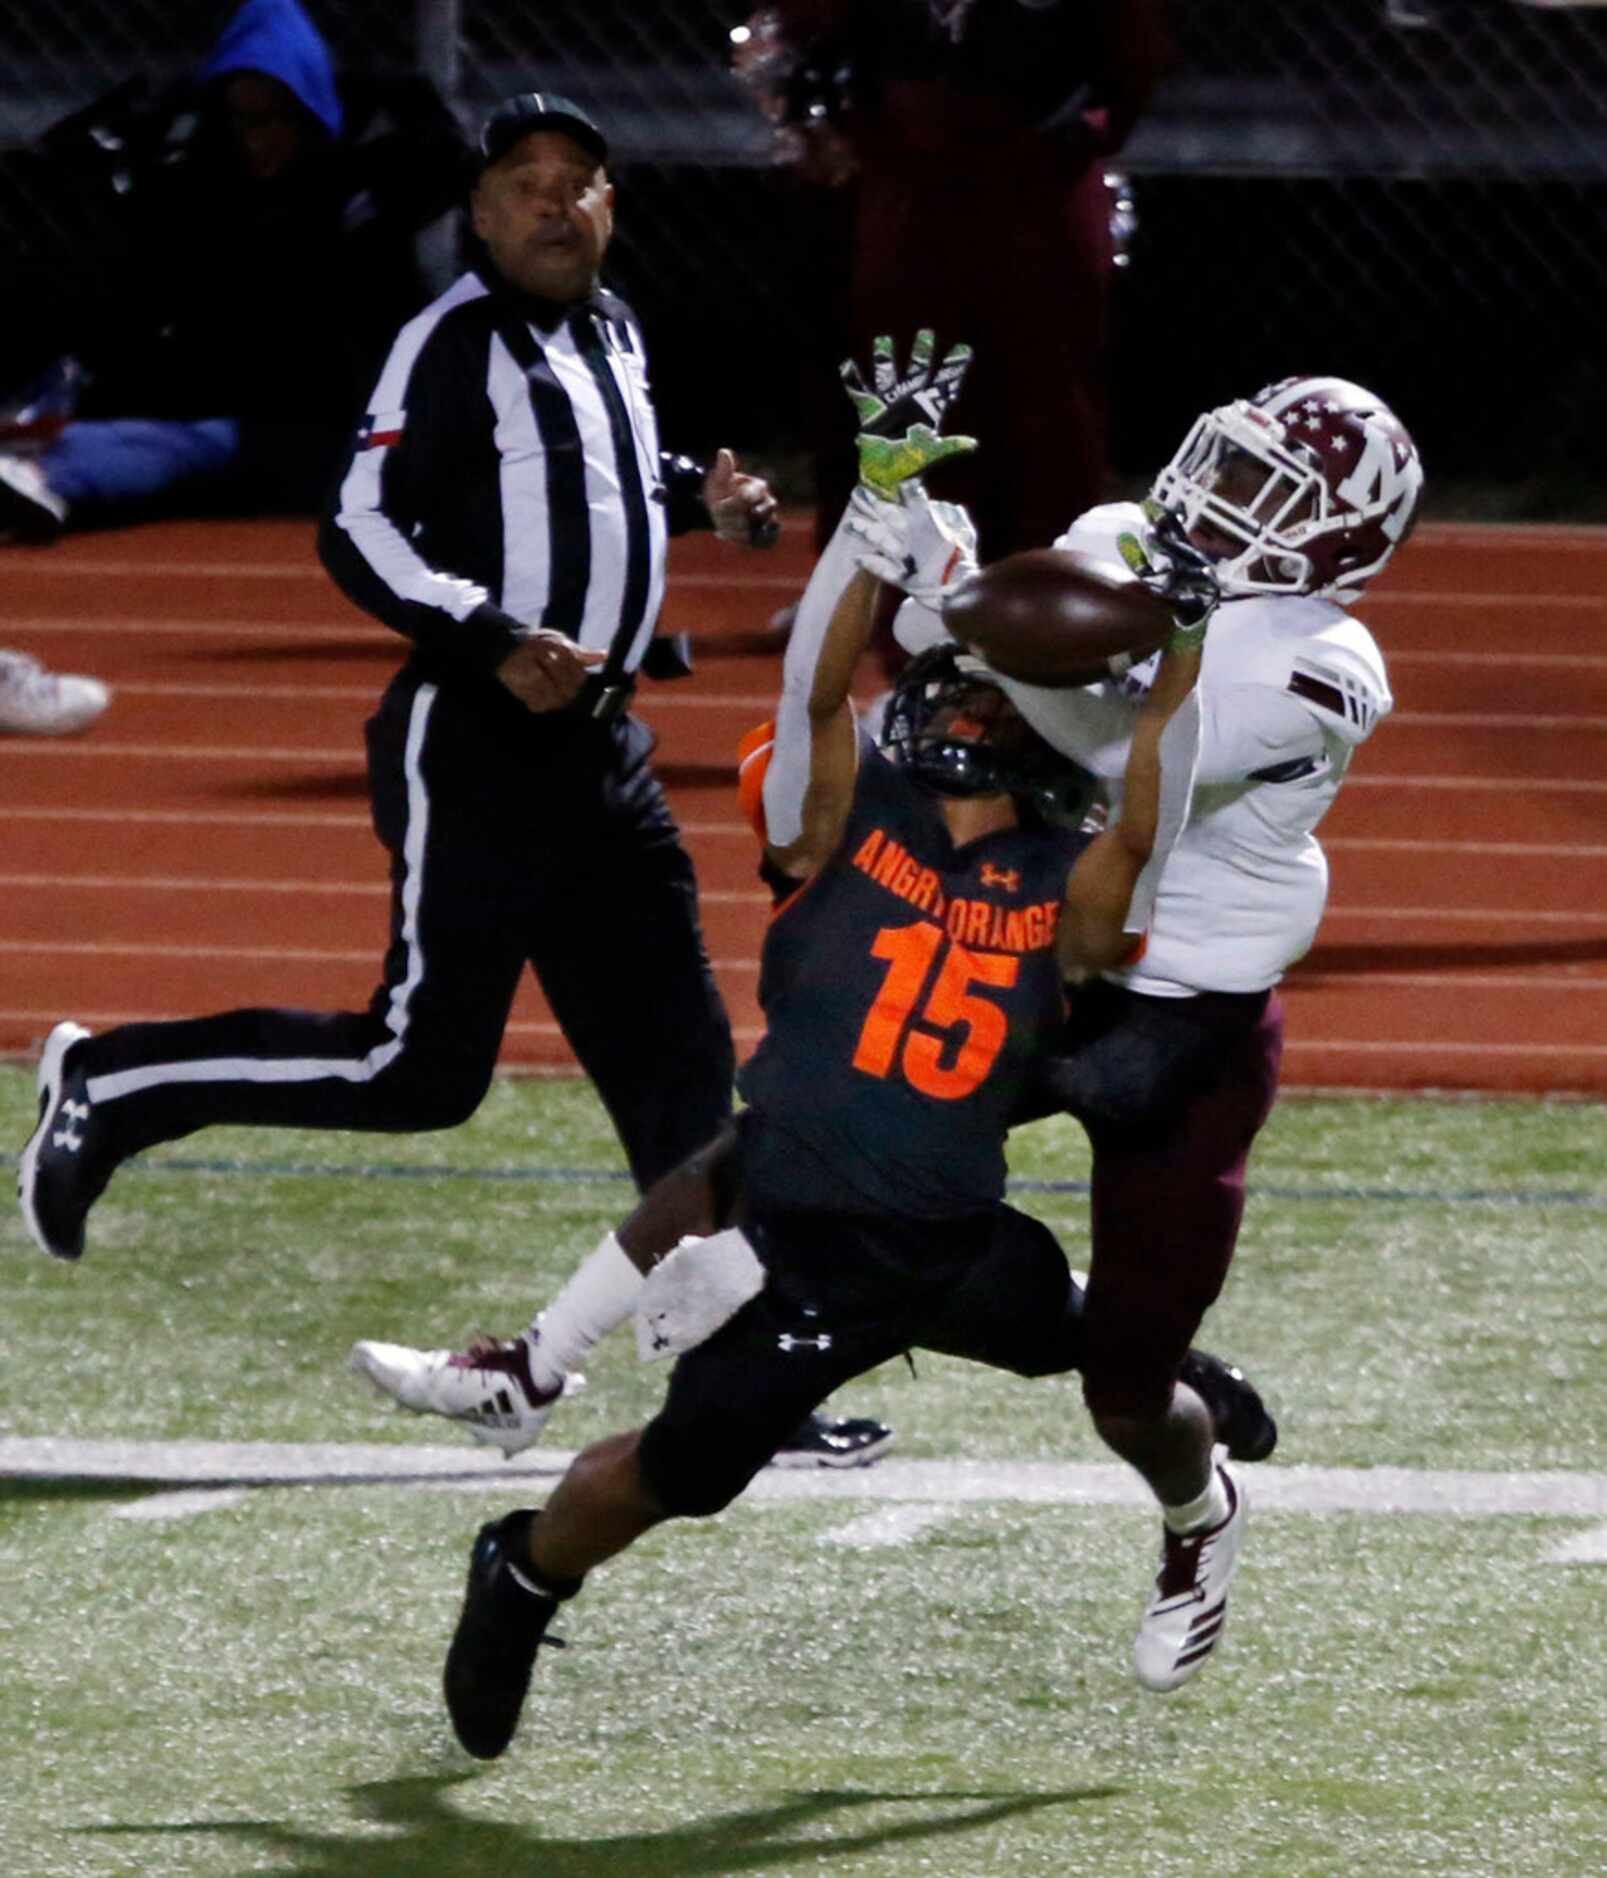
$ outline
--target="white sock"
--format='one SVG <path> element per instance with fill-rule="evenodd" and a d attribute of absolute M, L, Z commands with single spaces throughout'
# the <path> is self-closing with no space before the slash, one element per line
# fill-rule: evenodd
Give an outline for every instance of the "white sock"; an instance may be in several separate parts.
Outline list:
<path fill-rule="evenodd" d="M 539 1389 L 554 1389 L 603 1337 L 619 1325 L 632 1311 L 644 1279 L 613 1233 L 609 1233 L 568 1279 L 551 1305 L 536 1318 L 535 1327 L 539 1333 L 531 1355 L 531 1377 Z"/>
<path fill-rule="evenodd" d="M 1198 1497 L 1177 1506 L 1162 1505 L 1163 1522 L 1171 1531 L 1182 1534 L 1218 1525 L 1229 1516 L 1230 1503 L 1219 1469 L 1213 1464 L 1207 1487 Z"/>

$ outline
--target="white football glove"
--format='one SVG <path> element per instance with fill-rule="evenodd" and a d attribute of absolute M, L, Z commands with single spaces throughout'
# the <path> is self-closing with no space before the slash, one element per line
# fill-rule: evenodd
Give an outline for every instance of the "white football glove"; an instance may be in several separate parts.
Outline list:
<path fill-rule="evenodd" d="M 963 505 L 932 500 L 918 483 L 906 483 L 897 503 L 878 496 L 862 485 L 854 491 L 844 521 L 858 565 L 937 612 L 944 597 L 978 571 L 976 529 Z"/>

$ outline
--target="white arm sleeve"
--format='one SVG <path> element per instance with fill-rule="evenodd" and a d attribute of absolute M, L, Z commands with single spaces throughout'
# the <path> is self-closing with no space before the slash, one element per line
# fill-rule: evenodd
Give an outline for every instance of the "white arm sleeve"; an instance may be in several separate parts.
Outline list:
<path fill-rule="evenodd" d="M 1187 819 L 1200 755 L 1202 716 L 1197 688 L 1178 706 L 1164 728 L 1159 741 L 1160 793 L 1153 849 L 1134 886 L 1124 930 L 1135 934 L 1146 931 L 1152 918 L 1159 881 L 1171 851 Z"/>
<path fill-rule="evenodd" d="M 776 713 L 774 746 L 764 780 L 763 799 L 767 837 L 770 844 L 784 849 L 799 839 L 803 831 L 803 809 L 810 778 L 811 734 L 809 703 L 822 647 L 836 606 L 857 568 L 854 543 L 841 524 L 817 561 L 798 607 L 785 652 L 781 694 Z"/>

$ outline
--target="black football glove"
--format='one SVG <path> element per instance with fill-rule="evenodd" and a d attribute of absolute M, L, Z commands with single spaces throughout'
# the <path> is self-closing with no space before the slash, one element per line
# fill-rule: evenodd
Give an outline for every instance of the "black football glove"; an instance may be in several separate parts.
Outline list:
<path fill-rule="evenodd" d="M 897 501 L 902 485 L 946 458 L 976 449 L 974 437 L 940 437 L 943 420 L 960 392 L 973 355 L 970 347 L 958 343 L 936 362 L 934 333 L 926 328 L 916 334 L 907 371 L 899 372 L 891 336 L 880 336 L 874 341 L 871 388 L 867 388 L 856 362 L 847 360 L 841 367 L 842 378 L 859 420 L 858 448 L 861 481 L 881 497 Z"/>

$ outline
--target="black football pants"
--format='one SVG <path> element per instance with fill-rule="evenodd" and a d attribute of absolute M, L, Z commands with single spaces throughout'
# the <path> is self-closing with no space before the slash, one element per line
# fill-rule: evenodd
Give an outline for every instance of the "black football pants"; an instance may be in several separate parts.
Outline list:
<path fill-rule="evenodd" d="M 263 1007 L 179 1022 L 128 1025 L 92 1038 L 81 1051 L 91 1099 L 119 1158 L 214 1123 L 405 1132 L 452 1127 L 472 1115 L 489 1085 L 520 973 L 531 964 L 563 1031 L 610 1113 L 639 1186 L 651 1182 L 709 1139 L 730 1112 L 734 1057 L 730 1028 L 701 938 L 693 871 L 648 758 L 650 733 L 629 717 L 605 726 L 564 716 L 535 721 L 528 737 L 489 736 L 483 718 L 453 694 L 404 671 L 368 726 L 369 775 L 376 830 L 391 856 L 392 911 L 383 978 L 365 1012 L 326 1014 Z"/>

